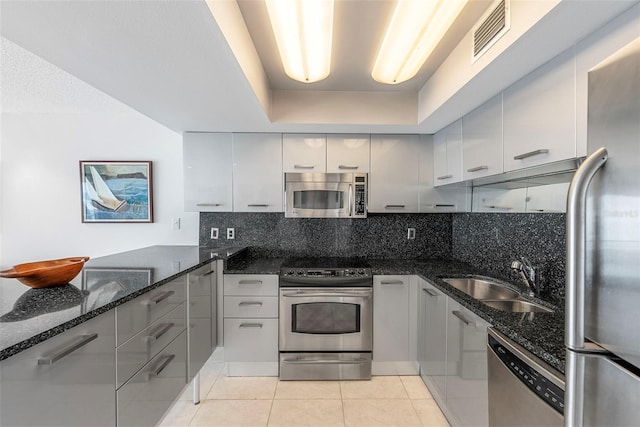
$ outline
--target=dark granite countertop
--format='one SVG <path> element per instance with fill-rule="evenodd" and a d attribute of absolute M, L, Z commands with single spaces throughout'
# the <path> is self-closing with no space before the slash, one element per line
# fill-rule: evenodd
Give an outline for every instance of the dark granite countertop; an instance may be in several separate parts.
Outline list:
<path fill-rule="evenodd" d="M 552 307 L 556 309 L 555 313 L 511 313 L 491 308 L 474 299 L 449 285 L 439 278 L 445 276 L 462 276 L 472 274 L 491 276 L 490 273 L 467 264 L 453 260 L 416 260 L 394 259 L 367 259 L 374 275 L 418 275 L 423 278 L 489 323 L 495 328 L 562 373 L 565 369 L 564 330 L 564 307 Z M 229 261 L 224 273 L 231 274 L 278 274 L 285 258 L 269 258 L 248 256 Z M 535 300 L 548 306 L 544 301 Z"/>
<path fill-rule="evenodd" d="M 206 249 L 195 246 L 154 246 L 89 260 L 79 275 L 66 285 L 41 289 L 31 289 L 14 279 L 0 279 L 0 361 L 5 359 L 111 309 L 216 259 L 230 260 L 234 255 L 243 258 L 244 248 L 224 248 Z"/>

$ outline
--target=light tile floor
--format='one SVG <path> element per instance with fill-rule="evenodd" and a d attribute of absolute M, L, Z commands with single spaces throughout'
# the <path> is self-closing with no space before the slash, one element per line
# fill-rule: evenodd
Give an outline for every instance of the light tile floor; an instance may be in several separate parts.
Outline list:
<path fill-rule="evenodd" d="M 275 377 L 226 377 L 222 371 L 224 365 L 220 359 L 220 353 L 216 352 L 200 371 L 201 404 L 192 405 L 192 387 L 189 386 L 160 423 L 161 427 L 270 426 L 360 426 L 364 427 L 383 426 L 450 426 L 419 376 L 375 376 L 369 381 L 280 381 Z"/>

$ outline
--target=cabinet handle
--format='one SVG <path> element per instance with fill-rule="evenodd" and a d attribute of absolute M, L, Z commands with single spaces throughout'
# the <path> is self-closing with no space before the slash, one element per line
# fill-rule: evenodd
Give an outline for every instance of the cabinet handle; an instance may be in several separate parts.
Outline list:
<path fill-rule="evenodd" d="M 357 170 L 359 166 L 357 165 L 339 165 L 338 168 L 340 169 L 353 170 Z"/>
<path fill-rule="evenodd" d="M 385 209 L 404 209 L 405 207 L 405 205 L 385 205 Z"/>
<path fill-rule="evenodd" d="M 549 152 L 549 149 L 538 149 L 533 151 L 514 156 L 514 160 L 520 160 L 528 158 L 534 156 L 542 154 L 545 154 Z"/>
<path fill-rule="evenodd" d="M 341 359 L 316 359 L 294 360 L 290 360 L 284 359 L 283 362 L 289 364 L 307 365 L 312 364 L 328 365 L 333 364 L 359 364 L 366 363 L 370 361 L 370 359 L 359 358 L 357 359 L 351 359 L 347 360 Z"/>
<path fill-rule="evenodd" d="M 239 303 L 238 306 L 255 306 L 259 307 L 263 305 L 263 303 L 258 301 L 254 302 L 248 301 L 243 301 Z"/>
<path fill-rule="evenodd" d="M 208 272 L 203 274 L 202 277 L 205 277 L 210 275 L 216 272 L 213 269 Z"/>
<path fill-rule="evenodd" d="M 459 311 L 455 311 L 455 310 L 451 312 L 453 315 L 459 319 L 468 326 L 476 326 L 474 322 L 472 322 L 465 318 L 463 314 Z"/>
<path fill-rule="evenodd" d="M 150 335 L 146 337 L 148 341 L 155 340 L 157 340 L 174 326 L 175 326 L 175 324 L 171 322 L 167 323 L 165 323 L 158 325 L 158 326 L 154 331 L 150 332 Z"/>
<path fill-rule="evenodd" d="M 436 297 L 440 295 L 439 294 L 432 290 L 425 288 L 421 289 L 430 296 L 432 297 Z"/>
<path fill-rule="evenodd" d="M 493 209 L 510 210 L 514 208 L 508 206 L 490 205 L 485 205 L 484 207 L 486 208 Z"/>
<path fill-rule="evenodd" d="M 238 284 L 243 285 L 258 285 L 262 284 L 262 281 L 260 280 L 240 280 L 238 283 Z"/>
<path fill-rule="evenodd" d="M 456 206 L 455 204 L 435 204 L 434 207 L 437 208 L 452 208 Z"/>
<path fill-rule="evenodd" d="M 218 203 L 197 203 L 196 206 L 203 206 L 218 207 L 223 205 L 219 203 Z"/>
<path fill-rule="evenodd" d="M 489 167 L 485 165 L 481 165 L 481 166 L 474 167 L 466 170 L 468 171 L 466 172 L 476 172 L 484 170 L 488 170 L 489 168 Z"/>
<path fill-rule="evenodd" d="M 68 343 L 61 347 L 57 351 L 57 352 L 51 355 L 46 355 L 38 360 L 37 363 L 39 365 L 51 365 L 55 363 L 61 359 L 77 350 L 90 342 L 94 340 L 99 336 L 96 332 L 92 334 L 85 334 L 78 336 Z"/>
<path fill-rule="evenodd" d="M 451 174 L 446 174 L 448 175 L 443 175 L 436 178 L 439 180 L 443 180 L 452 178 L 454 176 Z"/>
<path fill-rule="evenodd" d="M 152 297 L 148 300 L 144 302 L 144 304 L 149 305 L 153 304 L 156 305 L 167 299 L 175 293 L 175 291 L 171 290 L 169 291 L 164 291 Z"/>
<path fill-rule="evenodd" d="M 315 167 L 315 165 L 306 165 L 294 164 L 294 168 L 297 169 L 314 169 Z"/>
<path fill-rule="evenodd" d="M 400 280 L 394 280 L 390 281 L 380 281 L 381 285 L 404 285 L 404 282 Z"/>
<path fill-rule="evenodd" d="M 251 207 L 267 207 L 270 205 L 266 204 L 249 204 L 246 206 Z"/>
<path fill-rule="evenodd" d="M 173 354 L 169 354 L 161 357 L 158 366 L 154 369 L 153 369 L 149 372 L 149 376 L 159 376 L 162 371 L 167 367 L 175 357 L 175 355 Z"/>
<path fill-rule="evenodd" d="M 262 328 L 264 324 L 260 323 L 241 323 L 239 326 L 239 328 Z"/>

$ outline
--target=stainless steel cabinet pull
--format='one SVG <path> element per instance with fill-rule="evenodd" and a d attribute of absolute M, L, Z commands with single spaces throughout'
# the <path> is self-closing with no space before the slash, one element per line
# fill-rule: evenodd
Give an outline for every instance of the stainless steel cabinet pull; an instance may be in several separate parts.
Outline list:
<path fill-rule="evenodd" d="M 216 272 L 214 271 L 216 270 L 211 270 L 208 272 L 203 274 L 202 276 L 205 277 L 203 276 L 208 276 Z"/>
<path fill-rule="evenodd" d="M 464 317 L 464 315 L 459 311 L 454 311 L 456 310 L 452 311 L 452 314 L 459 319 L 464 323 L 469 326 L 475 326 L 475 323 L 470 321 Z"/>
<path fill-rule="evenodd" d="M 440 295 L 439 294 L 432 290 L 425 288 L 421 289 L 430 296 L 432 297 L 436 297 Z"/>
<path fill-rule="evenodd" d="M 263 303 L 258 301 L 254 302 L 248 301 L 243 301 L 238 304 L 240 306 L 255 306 L 259 307 L 263 305 Z"/>
<path fill-rule="evenodd" d="M 157 305 L 171 296 L 176 292 L 172 290 L 169 291 L 164 291 L 150 298 L 146 303 L 147 304 L 152 304 Z"/>
<path fill-rule="evenodd" d="M 213 207 L 222 206 L 222 204 L 216 203 L 197 203 L 196 206 L 211 206 Z"/>
<path fill-rule="evenodd" d="M 300 365 L 309 364 L 350 364 L 357 363 L 359 364 L 368 362 L 368 360 L 366 359 L 341 360 L 340 359 L 330 360 L 319 359 L 297 360 L 286 360 L 285 358 L 284 362 L 291 364 L 302 364 Z"/>
<path fill-rule="evenodd" d="M 260 280 L 240 280 L 238 283 L 242 285 L 258 285 L 262 284 L 262 281 Z"/>
<path fill-rule="evenodd" d="M 266 204 L 248 204 L 248 207 L 267 207 L 270 205 Z"/>
<path fill-rule="evenodd" d="M 387 209 L 404 209 L 405 207 L 405 205 L 390 205 L 392 204 L 384 206 Z"/>
<path fill-rule="evenodd" d="M 538 149 L 533 151 L 514 156 L 514 160 L 520 160 L 528 158 L 534 156 L 547 153 L 550 151 L 547 149 Z"/>
<path fill-rule="evenodd" d="M 485 205 L 484 207 L 489 209 L 493 209 L 510 210 L 514 208 L 508 206 L 490 205 Z"/>
<path fill-rule="evenodd" d="M 314 169 L 315 167 L 315 165 L 304 165 L 294 164 L 294 168 L 299 169 Z"/>
<path fill-rule="evenodd" d="M 339 165 L 338 168 L 341 169 L 353 170 L 357 170 L 359 166 L 357 165 Z"/>
<path fill-rule="evenodd" d="M 451 174 L 446 174 L 448 175 L 443 175 L 436 178 L 439 180 L 443 180 L 452 178 L 454 176 Z"/>
<path fill-rule="evenodd" d="M 163 356 L 159 359 L 159 363 L 157 367 L 149 372 L 149 376 L 159 376 L 162 371 L 167 367 L 175 357 L 174 353 L 168 355 Z"/>
<path fill-rule="evenodd" d="M 175 326 L 175 324 L 171 322 L 167 323 L 165 323 L 158 325 L 158 326 L 154 331 L 150 332 L 150 335 L 146 337 L 149 340 L 157 340 L 174 326 Z"/>
<path fill-rule="evenodd" d="M 488 170 L 489 167 L 485 165 L 481 165 L 481 166 L 474 167 L 466 170 L 468 171 L 466 172 L 476 172 L 484 170 Z"/>
<path fill-rule="evenodd" d="M 435 204 L 437 205 L 433 205 L 437 208 L 454 207 L 455 207 L 455 204 Z"/>
<path fill-rule="evenodd" d="M 239 326 L 239 328 L 262 328 L 264 324 L 260 323 L 241 323 Z"/>
<path fill-rule="evenodd" d="M 381 285 L 404 285 L 404 282 L 399 280 L 395 280 L 391 281 L 380 281 Z"/>
<path fill-rule="evenodd" d="M 37 363 L 39 365 L 50 365 L 55 363 L 61 359 L 82 347 L 90 342 L 94 340 L 99 336 L 96 332 L 92 334 L 84 334 L 76 337 L 70 342 L 58 349 L 54 354 L 50 355 L 46 355 L 39 359 Z"/>

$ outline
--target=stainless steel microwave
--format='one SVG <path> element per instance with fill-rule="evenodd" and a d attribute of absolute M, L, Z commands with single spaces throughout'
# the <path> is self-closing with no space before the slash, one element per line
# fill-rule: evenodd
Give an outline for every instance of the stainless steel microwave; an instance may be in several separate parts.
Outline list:
<path fill-rule="evenodd" d="M 367 173 L 285 173 L 285 217 L 292 218 L 367 218 Z"/>

